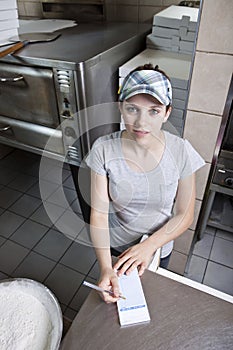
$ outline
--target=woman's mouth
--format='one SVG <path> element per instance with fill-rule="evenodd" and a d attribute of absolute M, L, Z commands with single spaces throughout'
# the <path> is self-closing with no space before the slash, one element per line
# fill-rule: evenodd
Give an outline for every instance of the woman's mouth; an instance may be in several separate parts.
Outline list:
<path fill-rule="evenodd" d="M 149 134 L 149 132 L 148 131 L 140 130 L 134 130 L 136 129 L 133 130 L 135 134 L 139 137 L 143 137 Z"/>

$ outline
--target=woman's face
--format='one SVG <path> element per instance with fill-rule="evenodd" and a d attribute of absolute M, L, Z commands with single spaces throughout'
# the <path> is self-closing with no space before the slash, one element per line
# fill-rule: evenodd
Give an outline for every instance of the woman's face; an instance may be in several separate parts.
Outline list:
<path fill-rule="evenodd" d="M 120 110 L 122 114 L 129 137 L 137 142 L 138 144 L 146 146 L 150 146 L 154 139 L 159 137 L 162 124 L 166 121 L 170 114 L 171 108 L 166 112 L 166 106 L 161 104 L 159 101 L 150 95 L 146 94 L 138 94 L 124 101 L 120 105 Z"/>

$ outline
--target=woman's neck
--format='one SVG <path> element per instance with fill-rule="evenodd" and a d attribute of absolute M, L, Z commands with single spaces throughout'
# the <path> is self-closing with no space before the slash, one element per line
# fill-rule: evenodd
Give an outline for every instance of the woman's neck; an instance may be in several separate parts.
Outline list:
<path fill-rule="evenodd" d="M 154 169 L 158 165 L 162 158 L 165 148 L 165 137 L 163 132 L 157 137 L 154 138 L 154 142 L 150 143 L 149 147 L 144 146 L 140 145 L 129 137 L 126 130 L 122 132 L 122 150 L 126 161 L 130 167 L 135 171 L 139 172 L 146 171 L 150 171 Z"/>

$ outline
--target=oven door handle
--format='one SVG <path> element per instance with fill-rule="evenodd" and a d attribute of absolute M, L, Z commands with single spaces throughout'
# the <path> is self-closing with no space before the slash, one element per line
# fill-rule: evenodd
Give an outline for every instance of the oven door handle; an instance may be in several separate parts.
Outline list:
<path fill-rule="evenodd" d="M 17 82 L 22 80 L 25 78 L 21 75 L 18 75 L 18 76 L 6 78 L 7 77 L 0 77 L 0 82 L 3 83 L 8 83 Z"/>
<path fill-rule="evenodd" d="M 0 124 L 0 133 L 2 131 L 6 131 L 10 129 L 12 127 L 9 125 Z"/>

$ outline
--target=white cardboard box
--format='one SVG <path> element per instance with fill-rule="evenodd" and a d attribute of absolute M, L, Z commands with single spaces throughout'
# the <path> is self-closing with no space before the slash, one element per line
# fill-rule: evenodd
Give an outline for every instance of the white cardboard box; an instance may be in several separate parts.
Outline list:
<path fill-rule="evenodd" d="M 197 8 L 192 8 L 184 6 L 179 6 L 173 5 L 154 15 L 153 20 L 153 25 L 156 25 L 171 28 L 175 28 L 186 27 L 190 29 L 188 30 L 195 31 L 196 29 L 197 24 L 199 9 Z"/>
<path fill-rule="evenodd" d="M 0 11 L 3 10 L 17 9 L 17 1 L 15 0 L 0 0 Z"/>
<path fill-rule="evenodd" d="M 14 19 L 18 18 L 18 13 L 17 9 L 11 9 L 9 10 L 1 10 L 0 13 L 0 21 L 4 20 L 5 21 L 10 19 Z M 1 0 L 0 1 L 1 3 Z"/>
<path fill-rule="evenodd" d="M 17 18 L 13 19 L 12 19 L 1 21 L 0 22 L 0 31 L 3 31 L 12 29 L 20 27 L 19 26 L 19 22 Z"/>

